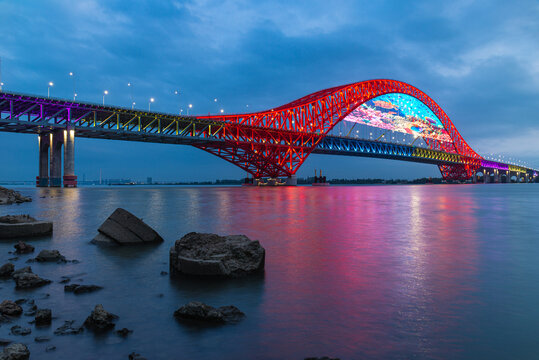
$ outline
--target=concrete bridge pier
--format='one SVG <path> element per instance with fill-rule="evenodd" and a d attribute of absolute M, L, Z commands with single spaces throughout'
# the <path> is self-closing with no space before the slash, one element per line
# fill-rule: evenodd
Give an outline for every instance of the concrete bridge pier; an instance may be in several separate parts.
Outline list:
<path fill-rule="evenodd" d="M 50 141 L 50 137 L 48 133 L 42 133 L 38 135 L 39 155 L 39 175 L 36 179 L 36 186 L 41 187 L 49 187 L 49 155 Z"/>
<path fill-rule="evenodd" d="M 287 186 L 297 186 L 297 176 L 294 174 L 293 174 L 286 179 L 285 184 Z"/>
<path fill-rule="evenodd" d="M 75 135 L 75 130 L 67 128 L 64 132 L 64 170 L 63 181 L 64 187 L 77 187 L 77 176 L 75 176 L 75 161 L 74 157 Z"/>
<path fill-rule="evenodd" d="M 63 130 L 54 130 L 50 135 L 50 178 L 49 187 L 61 187 L 62 183 L 62 156 L 63 134 Z"/>

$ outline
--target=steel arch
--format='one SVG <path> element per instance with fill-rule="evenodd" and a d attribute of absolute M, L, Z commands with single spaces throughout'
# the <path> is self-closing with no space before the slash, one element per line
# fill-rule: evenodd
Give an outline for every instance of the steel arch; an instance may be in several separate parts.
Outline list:
<path fill-rule="evenodd" d="M 213 116 L 197 116 L 198 119 L 206 119 L 222 121 L 226 124 L 220 136 L 225 141 L 221 144 L 198 144 L 194 145 L 226 160 L 240 167 L 256 177 L 268 176 L 273 177 L 293 175 L 328 132 L 358 106 L 381 95 L 392 93 L 400 93 L 412 96 L 421 101 L 436 114 L 452 139 L 453 143 L 443 143 L 433 139 L 424 138 L 430 149 L 461 155 L 472 160 L 465 163 L 452 165 L 438 164 L 444 179 L 467 179 L 471 177 L 474 170 L 480 166 L 481 157 L 464 140 L 448 116 L 438 104 L 422 91 L 406 83 L 394 80 L 379 79 L 354 83 L 322 90 L 306 96 L 292 102 L 273 109 L 255 113 Z"/>

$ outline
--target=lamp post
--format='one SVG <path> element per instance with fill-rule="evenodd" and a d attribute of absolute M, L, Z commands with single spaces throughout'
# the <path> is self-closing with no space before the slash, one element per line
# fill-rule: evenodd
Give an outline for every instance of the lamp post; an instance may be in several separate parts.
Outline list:
<path fill-rule="evenodd" d="M 132 110 L 135 108 L 133 107 L 137 104 L 134 102 L 132 102 Z"/>
<path fill-rule="evenodd" d="M 148 110 L 150 113 L 151 109 L 151 103 L 152 103 L 156 100 L 154 98 L 150 98 L 149 103 L 149 110 Z"/>
<path fill-rule="evenodd" d="M 73 101 L 77 100 L 76 99 L 77 93 L 76 95 L 75 82 L 75 77 L 73 72 L 70 72 L 69 75 L 72 79 L 73 85 Z"/>
<path fill-rule="evenodd" d="M 132 85 L 129 81 L 127 84 L 127 85 L 129 89 L 129 92 L 130 100 L 132 104 L 132 106 L 134 105 L 132 91 Z M 132 108 L 133 110 L 133 107 Z"/>
<path fill-rule="evenodd" d="M 105 96 L 108 95 L 108 90 L 105 90 L 103 94 L 103 107 L 105 104 Z"/>
<path fill-rule="evenodd" d="M 190 104 L 188 106 L 187 115 L 189 115 L 189 111 L 192 107 L 194 105 Z"/>
<path fill-rule="evenodd" d="M 50 88 L 54 86 L 54 83 L 53 82 L 49 82 L 48 85 L 48 99 L 50 96 Z"/>
<path fill-rule="evenodd" d="M 178 105 L 180 108 L 180 116 L 181 114 L 181 110 L 182 112 L 181 105 L 179 100 L 180 94 L 180 90 L 176 90 L 175 89 L 174 94 L 178 96 Z"/>
<path fill-rule="evenodd" d="M 0 82 L 0 93 L 2 90 L 3 85 L 4 87 L 4 83 L 2 82 Z"/>
<path fill-rule="evenodd" d="M 224 113 L 224 109 L 221 109 L 220 112 L 222 115 Z"/>

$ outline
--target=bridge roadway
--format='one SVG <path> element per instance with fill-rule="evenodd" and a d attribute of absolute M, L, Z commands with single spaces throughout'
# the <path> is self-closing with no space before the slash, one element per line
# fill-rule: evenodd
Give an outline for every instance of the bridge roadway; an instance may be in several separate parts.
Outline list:
<path fill-rule="evenodd" d="M 241 125 L 231 128 L 228 123 L 211 118 L 199 118 L 195 116 L 183 116 L 88 103 L 6 92 L 0 92 L 0 131 L 22 133 L 39 134 L 40 171 L 37 181 L 37 186 L 62 186 L 62 180 L 65 186 L 76 186 L 76 177 L 74 173 L 74 136 L 78 137 L 174 144 L 192 145 L 203 149 L 209 145 L 218 147 L 225 144 L 230 136 L 230 131 L 238 131 L 237 136 L 233 136 L 236 144 L 243 144 L 247 146 L 253 141 L 266 141 L 256 137 L 256 127 Z M 345 137 L 325 136 L 317 144 L 312 153 L 321 154 L 363 156 L 435 164 L 469 164 L 475 160 L 461 155 L 401 144 Z M 538 174 L 534 169 L 483 160 L 479 172 L 489 175 L 494 175 L 494 181 L 499 181 L 503 173 L 516 175 L 519 180 L 529 181 Z M 61 163 L 62 145 L 64 149 L 64 175 L 62 179 Z M 310 150 L 312 144 L 303 142 L 297 146 Z"/>

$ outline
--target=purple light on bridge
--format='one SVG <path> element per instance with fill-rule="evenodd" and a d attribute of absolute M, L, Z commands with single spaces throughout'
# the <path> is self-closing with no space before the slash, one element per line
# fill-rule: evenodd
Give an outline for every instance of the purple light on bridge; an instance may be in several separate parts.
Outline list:
<path fill-rule="evenodd" d="M 506 164 L 501 163 L 497 162 L 489 161 L 483 159 L 481 162 L 482 167 L 492 168 L 500 170 L 509 170 L 509 166 Z"/>

